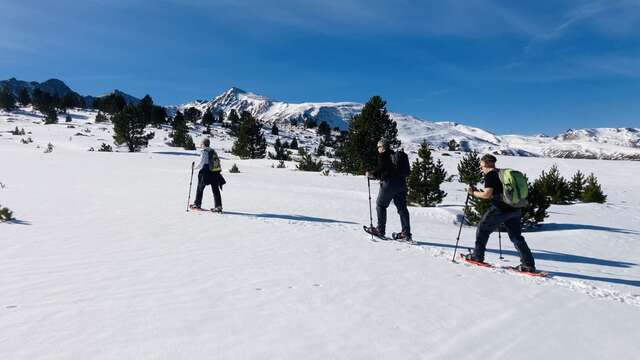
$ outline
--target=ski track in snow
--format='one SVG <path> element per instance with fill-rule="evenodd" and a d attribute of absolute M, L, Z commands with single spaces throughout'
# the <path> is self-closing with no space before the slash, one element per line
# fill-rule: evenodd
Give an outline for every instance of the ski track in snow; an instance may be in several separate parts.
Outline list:
<path fill-rule="evenodd" d="M 546 278 L 534 277 L 530 277 L 514 273 L 502 268 L 499 268 L 499 264 L 492 264 L 497 267 L 491 268 L 482 268 L 472 265 L 462 263 L 456 259 L 457 264 L 468 267 L 473 270 L 482 271 L 489 271 L 497 274 L 518 277 L 530 283 L 541 285 L 550 285 L 563 287 L 589 296 L 593 298 L 618 302 L 633 306 L 640 307 L 640 295 L 620 292 L 615 290 L 599 287 L 585 281 L 573 280 L 566 280 L 554 275 L 554 271 L 548 271 L 551 276 Z M 429 246 L 405 244 L 395 241 L 388 241 L 393 243 L 397 250 L 415 249 L 416 248 L 435 258 L 451 261 L 454 253 L 443 249 Z M 459 248 L 459 251 L 466 251 L 466 248 Z M 380 241 L 381 244 L 386 241 Z M 542 268 L 541 271 L 546 271 Z M 414 239 L 414 241 L 421 242 Z"/>

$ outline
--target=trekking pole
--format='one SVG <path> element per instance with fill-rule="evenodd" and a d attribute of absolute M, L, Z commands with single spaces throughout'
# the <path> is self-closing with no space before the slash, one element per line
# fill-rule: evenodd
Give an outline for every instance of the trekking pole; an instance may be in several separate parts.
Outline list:
<path fill-rule="evenodd" d="M 499 255 L 500 253 L 499 259 L 502 260 L 504 259 L 502 254 L 501 239 L 501 232 L 500 228 L 498 228 L 499 240 Z"/>
<path fill-rule="evenodd" d="M 369 206 L 370 214 L 370 229 L 373 228 L 372 215 L 371 195 L 370 180 L 370 179 L 367 175 L 368 191 Z M 373 235 L 371 232 L 371 237 L 373 241 Z"/>
<path fill-rule="evenodd" d="M 192 186 L 192 182 L 194 170 L 195 161 L 192 162 L 191 170 L 191 174 L 189 188 L 188 198 L 186 210 L 188 213 L 189 209 L 190 198 Z"/>
<path fill-rule="evenodd" d="M 463 210 L 463 215 L 462 220 L 460 224 L 458 235 L 456 240 L 456 244 L 454 250 L 452 261 L 455 262 L 455 257 L 459 242 L 461 233 L 461 230 L 465 219 L 464 212 Z M 471 195 L 467 193 L 467 196 L 465 201 L 464 210 L 466 210 L 470 196 Z"/>

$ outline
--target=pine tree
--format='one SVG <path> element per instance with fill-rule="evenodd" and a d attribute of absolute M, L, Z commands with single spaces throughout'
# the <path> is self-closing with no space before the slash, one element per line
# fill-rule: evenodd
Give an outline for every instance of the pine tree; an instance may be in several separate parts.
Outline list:
<path fill-rule="evenodd" d="M 296 137 L 295 136 L 289 145 L 289 148 L 293 150 L 297 150 L 299 145 Z"/>
<path fill-rule="evenodd" d="M 597 179 L 592 172 L 586 179 L 586 184 L 580 198 L 581 201 L 587 203 L 594 202 L 599 203 L 603 203 L 606 201 L 607 197 L 603 192 L 599 183 Z"/>
<path fill-rule="evenodd" d="M 128 105 L 120 112 L 114 115 L 112 120 L 114 128 L 114 144 L 119 145 L 126 144 L 130 152 L 137 152 L 143 147 L 147 146 L 150 139 L 154 138 L 154 133 L 145 133 L 146 124 L 143 117 L 135 106 Z"/>
<path fill-rule="evenodd" d="M 228 118 L 227 118 L 231 130 L 231 134 L 234 136 L 238 136 L 241 122 L 240 118 L 235 110 L 236 109 L 232 109 L 229 114 Z"/>
<path fill-rule="evenodd" d="M 234 144 L 232 149 L 232 153 L 244 159 L 248 158 L 253 159 L 260 158 L 264 158 L 266 154 L 266 140 L 261 129 L 261 123 L 256 120 L 249 112 L 243 111 L 241 115 L 241 122 L 238 134 L 238 138 Z"/>
<path fill-rule="evenodd" d="M 0 109 L 2 109 L 6 111 L 10 111 L 16 108 L 16 100 L 14 96 L 8 89 L 4 88 L 0 91 Z"/>
<path fill-rule="evenodd" d="M 451 151 L 457 151 L 459 148 L 459 144 L 454 140 L 456 139 L 451 139 L 448 143 L 448 150 Z"/>
<path fill-rule="evenodd" d="M 45 115 L 45 124 L 49 125 L 50 124 L 54 124 L 58 122 L 58 115 L 57 110 L 54 109 L 56 108 L 51 108 L 47 110 L 46 111 L 44 115 Z"/>
<path fill-rule="evenodd" d="M 331 135 L 331 129 L 329 125 L 326 121 L 322 121 L 318 127 L 317 132 L 318 135 L 320 136 L 327 137 Z"/>
<path fill-rule="evenodd" d="M 470 186 L 476 186 L 480 182 L 481 182 L 484 176 L 480 167 L 480 159 L 476 150 L 465 154 L 459 163 L 457 167 L 459 175 L 459 181 Z"/>
<path fill-rule="evenodd" d="M 325 156 L 326 154 L 326 145 L 324 139 L 321 139 L 316 150 L 316 156 L 320 157 L 321 156 Z"/>
<path fill-rule="evenodd" d="M 541 186 L 541 190 L 545 195 L 550 196 L 551 204 L 566 204 L 569 202 L 571 195 L 571 190 L 568 182 L 560 174 L 556 164 L 554 164 L 547 174 L 544 170 L 540 176 Z"/>
<path fill-rule="evenodd" d="M 187 126 L 186 121 L 183 115 L 180 111 L 177 111 L 172 123 L 172 131 L 169 135 L 172 139 L 171 145 L 177 147 L 185 147 L 190 144 L 188 144 L 188 138 L 190 138 L 189 131 Z"/>
<path fill-rule="evenodd" d="M 291 159 L 289 151 L 284 147 L 279 138 L 275 140 L 274 146 L 275 154 L 270 152 L 269 153 L 269 158 L 277 160 L 289 161 Z"/>
<path fill-rule="evenodd" d="M 208 128 L 212 125 L 213 125 L 215 120 L 214 119 L 213 115 L 210 109 L 207 109 L 203 115 L 202 118 L 202 125 L 207 127 Z"/>
<path fill-rule="evenodd" d="M 94 108 L 95 108 L 109 114 L 114 114 L 120 112 L 122 112 L 127 105 L 126 100 L 120 95 L 116 93 L 113 93 L 97 99 L 94 103 Z"/>
<path fill-rule="evenodd" d="M 271 129 L 271 134 L 277 136 L 279 135 L 279 130 L 277 124 L 274 122 Z"/>
<path fill-rule="evenodd" d="M 0 221 L 8 221 L 13 220 L 13 212 L 8 208 L 0 206 Z"/>
<path fill-rule="evenodd" d="M 480 167 L 480 159 L 477 152 L 473 151 L 464 155 L 457 167 L 459 175 L 459 181 L 466 184 L 470 187 L 475 187 L 480 182 L 481 182 L 484 176 Z M 469 196 L 469 205 L 464 210 L 465 218 L 469 224 L 476 225 L 490 206 L 490 200 L 482 199 Z"/>
<path fill-rule="evenodd" d="M 336 156 L 339 160 L 336 164 L 341 171 L 348 172 L 354 174 L 362 174 L 367 170 L 375 167 L 378 158 L 377 143 L 380 139 L 385 139 L 390 148 L 394 148 L 400 146 L 400 142 L 397 137 L 397 127 L 396 122 L 391 119 L 386 109 L 386 103 L 380 96 L 373 96 L 365 105 L 360 114 L 355 115 L 349 122 L 349 129 L 336 150 Z"/>
<path fill-rule="evenodd" d="M 186 122 L 196 124 L 202 115 L 201 111 L 194 107 L 188 107 L 184 112 L 184 117 Z"/>
<path fill-rule="evenodd" d="M 146 94 L 141 100 L 138 105 L 138 110 L 139 108 L 140 115 L 145 124 L 149 125 L 152 124 L 152 115 L 154 104 L 152 99 L 150 95 Z"/>
<path fill-rule="evenodd" d="M 95 122 L 98 123 L 104 122 L 108 121 L 108 119 L 106 115 L 100 111 L 99 110 L 95 118 Z"/>
<path fill-rule="evenodd" d="M 31 103 L 31 98 L 27 89 L 26 88 L 22 88 L 19 93 L 18 97 L 18 101 L 22 106 L 26 106 Z"/>
<path fill-rule="evenodd" d="M 151 115 L 151 123 L 154 127 L 159 128 L 160 128 L 162 124 L 166 123 L 167 117 L 167 113 L 165 108 L 161 106 L 156 106 L 155 104 L 152 108 Z"/>
<path fill-rule="evenodd" d="M 411 172 L 407 180 L 408 189 L 407 200 L 411 203 L 418 204 L 424 207 L 432 207 L 440 203 L 447 194 L 439 188 L 446 178 L 447 174 L 440 160 L 434 163 L 431 151 L 427 142 L 423 141 L 418 152 L 418 157 L 412 165 Z"/>
<path fill-rule="evenodd" d="M 528 205 L 522 209 L 522 229 L 527 230 L 540 225 L 539 223 L 543 222 L 546 217 L 548 217 L 547 210 L 550 206 L 550 199 L 542 190 L 542 180 L 539 178 L 532 183 L 528 181 Z"/>
<path fill-rule="evenodd" d="M 297 161 L 297 166 L 296 164 L 297 169 L 301 171 L 318 172 L 322 170 L 323 166 L 323 162 L 319 160 L 317 161 L 313 159 L 313 157 L 302 148 L 300 148 L 299 151 L 300 158 Z"/>
<path fill-rule="evenodd" d="M 570 187 L 570 196 L 569 200 L 574 201 L 579 200 L 583 192 L 586 181 L 585 176 L 578 170 L 574 175 L 571 180 L 569 187 Z"/>

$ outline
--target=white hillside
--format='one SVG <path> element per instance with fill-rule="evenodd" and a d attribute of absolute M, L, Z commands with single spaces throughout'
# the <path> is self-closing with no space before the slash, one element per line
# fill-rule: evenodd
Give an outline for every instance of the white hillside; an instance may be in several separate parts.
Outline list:
<path fill-rule="evenodd" d="M 93 124 L 94 113 L 73 110 L 71 122 L 45 126 L 27 108 L 11 114 L 0 113 L 0 204 L 13 210 L 17 220 L 0 226 L 0 359 L 488 359 L 529 360 L 552 359 L 633 359 L 638 353 L 638 324 L 640 320 L 640 187 L 632 180 L 640 176 L 637 162 L 500 156 L 498 165 L 520 169 L 534 177 L 556 162 L 563 174 L 595 172 L 608 196 L 608 203 L 553 206 L 542 230 L 525 234 L 540 269 L 553 275 L 547 280 L 450 262 L 465 194 L 460 183 L 445 183 L 446 201 L 436 208 L 410 207 L 412 230 L 419 245 L 371 241 L 360 228 L 369 221 L 367 183 L 365 177 L 298 172 L 289 162 L 286 169 L 271 168 L 272 160 L 239 160 L 227 152 L 232 140 L 214 127 L 213 145 L 220 153 L 227 183 L 222 192 L 225 215 L 185 212 L 191 162 L 197 160 L 197 153 L 165 146 L 166 129 L 158 130 L 149 148 L 140 153 L 86 151 L 112 139 L 111 124 Z M 487 260 L 501 266 L 518 264 L 515 251 L 503 233 L 504 260 L 499 261 L 497 235 L 491 236 Z M 461 247 L 473 246 L 475 228 L 463 227 Z M 436 152 L 452 175 L 460 155 L 443 156 Z M 393 205 L 389 210 L 389 232 L 400 228 Z M 206 191 L 203 206 L 212 204 L 211 192 Z M 16 127 L 25 129 L 26 135 L 9 134 Z M 238 164 L 241 174 L 227 172 L 234 163 Z M 42 152 L 49 142 L 55 146 L 52 153 Z M 33 143 L 20 143 L 29 136 Z M 202 137 L 192 132 L 197 143 Z"/>

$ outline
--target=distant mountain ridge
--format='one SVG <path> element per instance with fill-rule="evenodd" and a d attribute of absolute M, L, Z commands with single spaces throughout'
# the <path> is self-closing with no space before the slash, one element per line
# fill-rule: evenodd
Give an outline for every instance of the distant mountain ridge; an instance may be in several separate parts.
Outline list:
<path fill-rule="evenodd" d="M 483 129 L 452 122 L 436 122 L 424 120 L 413 116 L 390 112 L 390 116 L 397 122 L 399 136 L 405 150 L 415 150 L 424 139 L 434 147 L 446 150 L 450 140 L 455 140 L 462 150 L 473 150 L 505 155 L 595 159 L 640 160 L 640 128 L 608 128 L 570 129 L 563 133 L 553 137 L 541 135 L 535 136 L 513 135 L 497 135 Z M 286 103 L 233 87 L 207 101 L 200 100 L 176 106 L 169 107 L 170 112 L 194 107 L 203 112 L 210 109 L 213 113 L 221 111 L 227 114 L 232 110 L 249 112 L 258 119 L 269 124 L 275 123 L 286 126 L 294 119 L 299 122 L 311 117 L 319 123 L 325 121 L 332 127 L 347 128 L 349 119 L 361 111 L 363 104 L 352 102 L 322 102 Z"/>
<path fill-rule="evenodd" d="M 104 97 L 113 94 L 121 95 L 127 104 L 136 104 L 140 102 L 140 99 L 116 89 L 113 91 L 107 94 L 96 96 L 87 95 L 83 96 L 74 91 L 61 80 L 53 78 L 40 83 L 33 81 L 24 81 L 11 78 L 11 79 L 0 81 L 0 89 L 3 88 L 8 89 L 16 98 L 23 89 L 26 89 L 31 97 L 36 89 L 60 97 L 70 94 L 79 96 L 83 98 L 87 106 L 91 106 L 95 99 Z"/>
<path fill-rule="evenodd" d="M 450 140 L 455 140 L 459 145 L 461 150 L 473 150 L 505 155 L 597 159 L 630 160 L 640 160 L 640 128 L 602 128 L 570 129 L 556 136 L 497 135 L 482 129 L 453 122 L 436 122 L 424 120 L 413 116 L 390 112 L 390 116 L 397 122 L 399 137 L 406 151 L 415 151 L 424 139 L 435 148 L 446 150 Z M 263 122 L 269 124 L 275 123 L 286 127 L 294 121 L 301 123 L 307 119 L 315 119 L 318 124 L 324 120 L 333 128 L 347 129 L 349 120 L 361 111 L 363 104 L 354 102 L 314 102 L 292 103 L 276 100 L 233 87 L 209 100 L 198 100 L 180 105 L 167 107 L 169 115 L 192 106 L 202 111 L 224 112 L 227 116 L 232 109 L 238 112 L 247 111 Z M 42 83 L 22 81 L 14 78 L 0 82 L 0 88 L 7 88 L 17 96 L 23 87 L 31 94 L 36 88 L 61 97 L 69 93 L 77 94 L 62 81 L 58 79 L 50 79 Z M 117 89 L 110 93 L 99 96 L 83 96 L 86 105 L 90 107 L 94 100 L 114 93 L 122 96 L 128 104 L 136 104 L 141 100 Z"/>

